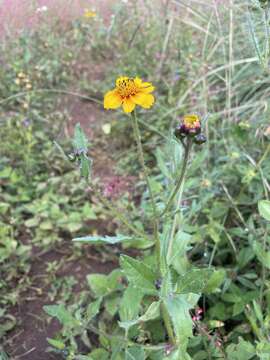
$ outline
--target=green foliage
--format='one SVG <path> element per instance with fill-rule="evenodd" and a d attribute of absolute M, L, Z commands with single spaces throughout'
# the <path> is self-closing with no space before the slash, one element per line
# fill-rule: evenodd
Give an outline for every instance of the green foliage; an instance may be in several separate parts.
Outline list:
<path fill-rule="evenodd" d="M 77 123 L 75 127 L 74 134 L 73 144 L 74 148 L 74 154 L 75 158 L 79 163 L 80 170 L 81 176 L 87 179 L 90 177 L 91 171 L 91 160 L 89 159 L 87 154 L 88 150 L 88 146 L 87 139 L 82 128 L 81 128 L 80 124 Z"/>
<path fill-rule="evenodd" d="M 270 201 L 266 200 L 261 200 L 258 204 L 258 209 L 261 216 L 265 219 L 269 221 L 270 221 Z"/>
<path fill-rule="evenodd" d="M 183 295 L 170 296 L 165 300 L 165 304 L 174 326 L 176 336 L 182 350 L 186 350 L 188 342 L 188 338 L 192 336 L 192 331 L 193 323 L 189 312 L 196 304 L 199 298 L 199 296 L 192 294 L 187 294 Z"/>
<path fill-rule="evenodd" d="M 78 238 L 73 239 L 74 242 L 79 242 L 92 244 L 90 243 L 101 243 L 114 244 L 132 240 L 132 237 L 128 236 L 120 235 L 120 234 L 116 236 L 103 236 L 105 237 L 99 236 L 86 236 Z"/>
<path fill-rule="evenodd" d="M 10 307 L 26 297 L 37 285 L 34 272 L 38 270 L 35 261 L 45 253 L 42 277 L 46 294 L 56 304 L 44 306 L 44 313 L 58 320 L 62 330 L 48 337 L 49 348 L 65 359 L 159 360 L 164 359 L 268 359 L 270 326 L 269 239 L 269 148 L 269 8 L 265 1 L 252 0 L 247 6 L 238 1 L 228 8 L 225 2 L 216 6 L 175 3 L 173 8 L 145 1 L 142 9 L 136 4 L 117 4 L 108 27 L 99 20 L 92 25 L 80 20 L 69 25 L 65 32 L 46 28 L 19 37 L 2 45 L 3 60 L 0 75 L 1 112 L 0 117 L 1 154 L 0 169 L 0 335 L 5 340 L 21 322 L 11 314 Z M 202 147 L 193 146 L 182 199 L 159 220 L 158 233 L 161 249 L 158 258 L 150 196 L 137 161 L 130 121 L 120 113 L 106 114 L 107 132 L 104 137 L 94 134 L 90 145 L 80 123 L 75 126 L 73 140 L 67 143 L 63 138 L 70 116 L 66 104 L 59 106 L 64 89 L 79 89 L 85 99 L 99 102 L 119 74 L 136 75 L 153 82 L 156 87 L 156 103 L 152 110 L 137 112 L 154 201 L 160 214 L 163 210 L 178 178 L 184 150 L 172 135 L 172 129 L 184 113 L 197 112 L 204 118 L 203 125 L 209 141 Z M 106 200 L 101 202 L 104 171 L 98 179 L 92 171 L 92 160 L 97 169 L 109 167 L 119 174 L 136 177 L 131 193 L 112 200 L 113 213 Z M 72 260 L 78 265 L 78 294 L 73 293 L 74 278 L 66 279 L 60 270 Z M 119 259 L 119 268 L 106 275 L 98 273 L 95 264 L 96 258 L 101 261 Z M 112 160 L 100 165 L 95 157 L 101 146 L 105 146 L 117 162 L 117 170 Z M 74 241 L 72 253 L 52 261 L 45 260 L 49 252 L 70 250 L 72 237 Z M 103 82 L 88 71 L 80 71 L 83 60 L 88 64 L 90 58 L 96 74 L 102 71 Z M 81 176 L 90 181 L 87 187 L 72 166 L 74 161 L 79 167 Z M 86 264 L 94 268 L 86 274 L 81 273 Z M 115 219 L 117 213 L 125 217 L 129 226 L 119 218 Z M 86 244 L 92 244 L 89 258 L 86 249 Z M 102 118 L 93 126 L 98 132 Z M 95 229 L 97 221 L 102 221 L 100 231 Z M 75 102 L 76 93 L 72 95 L 68 101 Z M 0 358 L 7 354 L 0 349 Z"/>
<path fill-rule="evenodd" d="M 105 296 L 109 294 L 114 291 L 119 290 L 122 288 L 121 282 L 121 278 L 122 274 L 120 270 L 113 270 L 110 275 L 96 274 L 91 274 L 87 276 L 87 280 L 90 287 L 93 292 L 95 297 L 100 297 Z"/>
<path fill-rule="evenodd" d="M 50 305 L 44 306 L 44 311 L 51 316 L 55 317 L 59 320 L 61 324 L 68 327 L 72 327 L 80 325 L 80 323 L 75 319 L 72 316 L 65 308 L 63 304 L 59 304 L 61 305 Z"/>
<path fill-rule="evenodd" d="M 157 276 L 150 267 L 145 264 L 141 261 L 137 260 L 123 254 L 120 258 L 120 265 L 125 275 L 128 279 L 129 283 L 134 287 L 138 289 L 146 294 L 152 295 L 156 295 L 157 291 L 155 287 L 155 281 L 157 280 Z"/>

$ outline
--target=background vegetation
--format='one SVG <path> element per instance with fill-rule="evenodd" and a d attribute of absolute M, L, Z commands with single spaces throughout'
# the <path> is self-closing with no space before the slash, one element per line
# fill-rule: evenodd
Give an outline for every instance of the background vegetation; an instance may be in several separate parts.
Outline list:
<path fill-rule="evenodd" d="M 122 247 L 78 245 L 71 242 L 72 238 L 86 234 L 101 235 L 119 233 L 122 226 L 82 181 L 73 164 L 64 158 L 55 141 L 68 153 L 72 152 L 71 136 L 75 122 L 80 122 L 90 139 L 89 152 L 94 161 L 94 178 L 117 207 L 128 210 L 129 217 L 140 228 L 151 216 L 146 202 L 148 195 L 142 182 L 129 121 L 124 114 L 104 111 L 102 105 L 103 94 L 112 87 L 118 75 L 138 76 L 155 84 L 156 105 L 149 111 L 140 113 L 143 138 L 156 199 L 161 201 L 168 182 L 168 163 L 176 150 L 171 131 L 184 113 L 196 112 L 206 119 L 203 125 L 208 140 L 206 145 L 193 153 L 183 200 L 184 230 L 188 237 L 179 268 L 183 269 L 189 264 L 206 268 L 215 267 L 214 275 L 207 284 L 196 284 L 203 292 L 199 302 L 202 313 L 194 312 L 194 335 L 187 348 L 192 359 L 270 359 L 270 338 L 269 223 L 258 213 L 258 201 L 269 198 L 269 135 L 269 23 L 267 2 L 251 1 L 167 1 L 162 3 L 146 1 L 119 1 L 113 8 L 109 19 L 104 20 L 101 12 L 88 18 L 82 15 L 68 22 L 41 23 L 15 36 L 3 38 L 1 42 L 0 95 L 0 136 L 1 140 L 0 185 L 0 359 L 18 358 L 41 359 L 122 359 L 120 350 L 114 347 L 114 339 L 105 335 L 114 333 L 121 308 L 120 293 L 126 283 L 118 269 L 118 256 L 122 252 L 152 259 L 148 243 L 126 244 Z M 134 337 L 139 344 L 166 343 L 166 335 L 154 320 L 136 330 Z M 125 359 L 164 359 L 168 350 L 165 345 L 153 354 L 131 355 Z M 149 333 L 154 327 L 155 335 L 149 340 Z M 100 306 L 103 311 L 97 316 Z"/>

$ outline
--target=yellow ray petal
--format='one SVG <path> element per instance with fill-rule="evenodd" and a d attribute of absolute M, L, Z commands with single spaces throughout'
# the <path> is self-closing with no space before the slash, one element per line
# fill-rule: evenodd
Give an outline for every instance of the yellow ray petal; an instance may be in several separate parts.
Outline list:
<path fill-rule="evenodd" d="M 143 82 L 142 81 L 140 78 L 136 77 L 135 76 L 134 82 L 137 87 L 141 87 Z"/>
<path fill-rule="evenodd" d="M 123 110 L 127 113 L 129 113 L 133 111 L 135 107 L 135 103 L 130 99 L 132 98 L 126 98 L 125 100 L 124 98 L 123 105 Z"/>
<path fill-rule="evenodd" d="M 119 96 L 115 90 L 114 90 L 107 92 L 104 97 L 104 108 L 107 109 L 115 109 L 121 106 L 122 102 L 122 100 L 120 96 Z"/>
<path fill-rule="evenodd" d="M 154 91 L 155 89 L 155 87 L 150 84 L 152 83 L 143 83 L 143 86 L 140 87 L 140 91 L 143 91 L 145 93 L 150 93 Z M 144 87 L 144 84 L 148 84 L 146 85 Z"/>
<path fill-rule="evenodd" d="M 151 94 L 149 94 L 142 92 L 138 94 L 133 96 L 132 98 L 134 102 L 138 105 L 142 106 L 142 107 L 147 109 L 151 107 L 154 103 L 155 99 L 153 95 Z"/>

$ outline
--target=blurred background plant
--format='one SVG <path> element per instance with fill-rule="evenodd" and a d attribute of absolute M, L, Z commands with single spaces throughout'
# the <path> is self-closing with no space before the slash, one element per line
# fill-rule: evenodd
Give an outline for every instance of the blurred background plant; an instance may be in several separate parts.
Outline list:
<path fill-rule="evenodd" d="M 64 160 L 54 144 L 54 139 L 69 153 L 70 147 L 66 140 L 75 122 L 80 121 L 90 138 L 90 153 L 94 161 L 94 174 L 105 184 L 116 176 L 135 179 L 129 192 L 127 187 L 114 200 L 117 207 L 128 209 L 129 216 L 137 227 L 147 224 L 151 212 L 147 204 L 148 194 L 144 189 L 139 168 L 136 161 L 130 126 L 123 114 L 102 112 L 102 94 L 111 86 L 118 75 L 138 76 L 155 84 L 157 101 L 155 108 L 148 113 L 146 122 L 141 112 L 144 145 L 156 201 L 162 201 L 170 181 L 168 163 L 175 150 L 175 142 L 167 141 L 183 113 L 195 111 L 207 118 L 204 124 L 208 142 L 199 152 L 194 152 L 183 201 L 184 230 L 188 235 L 187 255 L 179 266 L 216 267 L 215 275 L 198 303 L 203 313 L 193 312 L 194 336 L 190 341 L 188 350 L 192 359 L 269 359 L 270 284 L 269 279 L 269 221 L 258 210 L 258 201 L 269 199 L 269 40 L 268 2 L 231 0 L 225 1 L 119 1 L 110 9 L 107 2 L 104 20 L 101 2 L 93 2 L 96 8 L 84 4 L 64 22 L 53 16 L 49 3 L 34 4 L 32 14 L 45 5 L 49 9 L 37 13 L 45 19 L 36 26 L 26 26 L 16 35 L 6 33 L 1 42 L 0 95 L 0 134 L 1 140 L 0 189 L 0 333 L 3 350 L 13 358 L 31 349 L 33 344 L 21 331 L 32 316 L 25 318 L 23 312 L 33 313 L 45 343 L 33 343 L 44 352 L 48 345 L 58 359 L 109 359 L 115 343 L 106 334 L 113 333 L 119 310 L 119 294 L 126 285 L 116 281 L 121 277 L 117 269 L 107 276 L 94 274 L 102 271 L 108 273 L 116 267 L 119 251 L 131 251 L 128 243 L 122 248 L 71 245 L 71 238 L 89 233 L 100 235 L 122 231 L 121 226 L 85 188 L 73 166 Z M 167 341 L 154 319 L 140 328 L 135 341 L 145 345 L 149 340 L 148 326 L 157 330 L 152 342 Z M 56 307 L 46 311 L 60 321 L 54 332 L 50 331 L 46 316 L 41 307 L 53 302 Z M 135 251 L 138 256 L 149 256 L 148 244 L 138 243 Z M 96 12 L 96 17 L 84 17 L 85 8 Z M 86 260 L 85 272 L 76 268 Z M 163 347 L 162 352 L 151 359 L 164 359 Z M 143 207 L 139 217 L 136 210 L 139 204 Z M 110 265 L 96 265 L 97 258 L 101 264 L 106 260 Z M 1 15 L 7 4 L 1 2 Z M 97 316 L 101 303 L 103 312 Z M 46 337 L 51 338 L 46 346 Z"/>

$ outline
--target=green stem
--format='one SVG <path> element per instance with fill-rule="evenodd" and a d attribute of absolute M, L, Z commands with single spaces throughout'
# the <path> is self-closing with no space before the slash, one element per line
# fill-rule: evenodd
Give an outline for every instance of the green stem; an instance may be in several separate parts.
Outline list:
<path fill-rule="evenodd" d="M 136 115 L 134 110 L 132 114 L 133 126 L 134 134 L 137 145 L 139 159 L 144 175 L 147 185 L 150 196 L 150 199 L 154 216 L 153 218 L 154 224 L 154 232 L 156 252 L 157 259 L 158 271 L 160 271 L 160 244 L 158 230 L 158 215 L 156 206 L 148 174 L 148 171 L 145 164 L 140 132 Z M 161 306 L 161 310 L 162 316 L 171 344 L 175 344 L 176 343 L 173 330 L 168 312 L 165 305 L 162 302 Z"/>
<path fill-rule="evenodd" d="M 164 210 L 163 211 L 160 216 L 161 216 L 165 215 L 170 208 L 173 202 L 175 197 L 178 193 L 180 189 L 183 190 L 183 185 L 187 168 L 188 161 L 192 143 L 190 139 L 188 139 L 188 142 L 185 148 L 184 157 L 181 170 L 176 184 L 174 189 L 169 198 Z"/>
<path fill-rule="evenodd" d="M 190 139 L 189 138 L 187 144 L 185 148 L 185 152 L 182 166 L 179 178 L 176 185 L 175 189 L 170 197 L 166 207 L 163 213 L 164 214 L 170 207 L 170 206 L 178 192 L 179 194 L 177 201 L 176 210 L 180 207 L 182 199 L 185 178 L 187 167 L 189 156 L 191 150 L 192 144 L 192 140 Z M 177 222 L 177 215 L 178 217 L 177 211 L 174 216 L 172 227 L 172 229 L 169 241 L 167 255 L 167 259 L 170 259 L 172 252 L 173 248 L 174 236 L 176 228 Z"/>
<path fill-rule="evenodd" d="M 143 172 L 144 177 L 146 181 L 152 207 L 153 215 L 154 215 L 153 220 L 154 233 L 156 252 L 158 269 L 160 269 L 160 246 L 158 230 L 158 215 L 156 206 L 148 174 L 148 171 L 145 164 L 144 157 L 143 149 L 141 140 L 141 136 L 135 111 L 133 111 L 131 115 L 132 115 L 132 122 L 134 134 L 137 146 L 138 153 L 139 159 Z"/>
<path fill-rule="evenodd" d="M 266 277 L 266 268 L 263 264 L 262 266 L 262 274 L 261 276 L 262 280 L 260 288 L 260 305 L 263 306 L 264 290 L 265 283 Z M 263 250 L 266 251 L 267 237 L 267 229 L 264 235 L 263 244 Z"/>
<path fill-rule="evenodd" d="M 264 17 L 265 35 L 265 40 L 264 57 L 264 66 L 267 71 L 268 66 L 267 66 L 269 59 L 268 60 L 269 54 L 269 39 L 270 35 L 269 28 L 269 6 L 268 3 L 266 7 L 264 10 Z"/>
<path fill-rule="evenodd" d="M 103 205 L 108 208 L 113 215 L 117 218 L 131 231 L 136 235 L 140 237 L 145 238 L 146 235 L 138 229 L 132 225 L 128 219 L 122 214 L 120 210 L 111 205 L 110 201 L 105 198 L 101 193 L 99 189 L 92 184 L 88 186 L 90 186 L 92 191 L 93 191 Z"/>
<path fill-rule="evenodd" d="M 170 317 L 167 310 L 163 302 L 161 305 L 161 311 L 162 315 L 169 339 L 171 344 L 174 345 L 176 344 L 176 341 L 174 336 L 174 332 L 171 324 Z"/>

